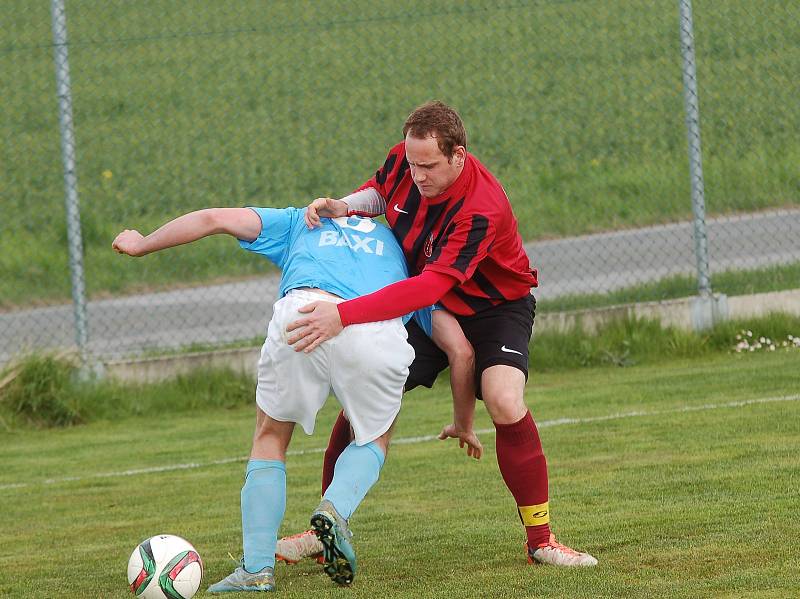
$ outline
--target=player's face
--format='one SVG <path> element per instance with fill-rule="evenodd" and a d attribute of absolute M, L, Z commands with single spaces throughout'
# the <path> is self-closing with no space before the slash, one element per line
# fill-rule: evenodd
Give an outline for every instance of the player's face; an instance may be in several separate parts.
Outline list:
<path fill-rule="evenodd" d="M 466 152 L 464 146 L 457 146 L 452 157 L 448 159 L 439 149 L 436 138 L 430 135 L 422 139 L 414 137 L 408 134 L 405 140 L 406 157 L 409 164 L 411 174 L 414 182 L 423 197 L 430 198 L 440 195 L 455 182 L 463 169 Z"/>

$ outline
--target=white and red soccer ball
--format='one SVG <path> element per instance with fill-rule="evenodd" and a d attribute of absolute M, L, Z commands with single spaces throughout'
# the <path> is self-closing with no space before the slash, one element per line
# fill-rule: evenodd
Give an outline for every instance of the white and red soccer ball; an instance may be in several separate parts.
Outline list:
<path fill-rule="evenodd" d="M 192 545 L 180 536 L 162 534 L 148 538 L 135 548 L 129 559 L 127 573 L 130 589 L 138 597 L 145 599 L 189 599 L 194 596 L 200 585 L 203 573 L 203 566 L 200 556 Z"/>

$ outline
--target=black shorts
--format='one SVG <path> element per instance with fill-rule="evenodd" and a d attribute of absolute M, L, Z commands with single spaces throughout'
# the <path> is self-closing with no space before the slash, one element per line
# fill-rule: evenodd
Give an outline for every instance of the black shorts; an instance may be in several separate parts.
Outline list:
<path fill-rule="evenodd" d="M 514 367 L 523 372 L 527 381 L 528 373 L 528 353 L 535 313 L 536 302 L 532 294 L 522 298 L 504 303 L 470 316 L 455 316 L 459 322 L 467 339 L 473 346 L 475 353 L 475 380 L 477 397 L 481 398 L 480 382 L 483 371 L 494 365 L 506 365 Z M 408 341 L 415 350 L 415 358 L 411 366 L 405 387 L 406 391 L 421 385 L 430 388 L 440 372 L 448 367 L 448 358 L 412 319 L 406 326 L 408 333 Z"/>

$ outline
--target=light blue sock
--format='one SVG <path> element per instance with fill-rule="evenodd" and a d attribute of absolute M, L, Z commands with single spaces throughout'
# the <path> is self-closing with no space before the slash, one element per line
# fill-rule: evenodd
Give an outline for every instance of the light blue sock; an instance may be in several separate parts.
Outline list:
<path fill-rule="evenodd" d="M 380 447 L 374 441 L 362 446 L 358 446 L 353 443 L 347 446 L 337 460 L 335 466 L 333 480 L 324 494 L 323 498 L 331 502 L 342 517 L 348 519 L 360 504 L 371 487 L 377 482 L 385 457 Z"/>
<path fill-rule="evenodd" d="M 267 566 L 274 567 L 277 533 L 285 512 L 286 502 L 286 471 L 284 462 L 274 460 L 249 459 L 247 466 L 245 482 L 241 492 L 241 502 L 244 560 L 244 567 L 247 572 L 255 573 Z"/>

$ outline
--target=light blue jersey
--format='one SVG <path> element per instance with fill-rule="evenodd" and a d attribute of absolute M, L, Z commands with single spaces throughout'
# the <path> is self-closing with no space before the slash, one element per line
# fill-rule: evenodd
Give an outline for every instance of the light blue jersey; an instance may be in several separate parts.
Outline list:
<path fill-rule="evenodd" d="M 281 269 L 282 273 L 278 297 L 283 297 L 289 290 L 302 287 L 317 288 L 349 300 L 373 292 L 385 286 L 408 277 L 406 262 L 402 251 L 389 227 L 370 219 L 357 216 L 321 219 L 322 226 L 309 230 L 304 221 L 305 209 L 291 208 L 280 209 L 268 208 L 251 208 L 261 217 L 262 229 L 258 238 L 251 242 L 238 240 L 242 248 L 265 256 Z"/>

